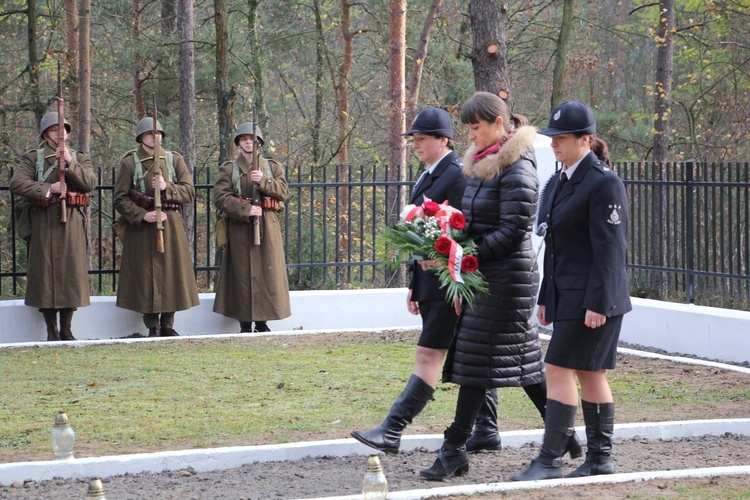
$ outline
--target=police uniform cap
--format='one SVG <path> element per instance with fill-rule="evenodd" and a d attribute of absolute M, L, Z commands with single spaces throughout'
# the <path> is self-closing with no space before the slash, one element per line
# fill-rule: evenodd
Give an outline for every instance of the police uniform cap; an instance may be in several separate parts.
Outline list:
<path fill-rule="evenodd" d="M 44 140 L 44 134 L 48 128 L 54 125 L 58 125 L 58 112 L 47 112 L 42 118 L 40 124 L 40 137 Z M 71 127 L 67 120 L 64 120 L 64 125 L 67 132 L 70 133 L 71 131 Z"/>
<path fill-rule="evenodd" d="M 244 122 L 239 126 L 234 138 L 234 145 L 238 147 L 241 136 L 246 135 L 253 136 L 253 122 Z M 256 125 L 255 128 L 256 136 L 261 146 L 265 145 L 262 133 L 260 127 Z"/>
<path fill-rule="evenodd" d="M 431 107 L 423 110 L 416 116 L 410 130 L 401 135 L 404 136 L 411 136 L 416 133 L 420 133 L 453 139 L 454 135 L 451 117 L 448 112 L 442 109 Z"/>
<path fill-rule="evenodd" d="M 592 111 L 590 107 L 583 103 L 575 101 L 568 101 L 556 107 L 553 111 L 549 121 L 548 127 L 538 132 L 543 135 L 550 136 L 569 133 L 577 133 L 592 134 L 596 133 L 596 122 Z"/>

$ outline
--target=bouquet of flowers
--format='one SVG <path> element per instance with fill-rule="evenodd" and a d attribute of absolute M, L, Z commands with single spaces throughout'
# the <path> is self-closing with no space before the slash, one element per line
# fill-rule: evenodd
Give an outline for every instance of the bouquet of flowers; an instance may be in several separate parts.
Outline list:
<path fill-rule="evenodd" d="M 446 288 L 446 300 L 451 304 L 456 297 L 467 302 L 470 308 L 474 306 L 476 293 L 488 293 L 486 280 L 479 270 L 476 245 L 465 232 L 466 220 L 462 213 L 445 202 L 441 205 L 425 197 L 422 206 L 408 205 L 402 211 L 398 222 L 391 228 L 386 228 L 384 235 L 386 244 L 390 249 L 385 264 L 391 268 L 397 268 L 403 261 L 418 260 L 428 260 L 437 262 L 437 267 L 433 268 L 441 284 L 441 288 Z"/>

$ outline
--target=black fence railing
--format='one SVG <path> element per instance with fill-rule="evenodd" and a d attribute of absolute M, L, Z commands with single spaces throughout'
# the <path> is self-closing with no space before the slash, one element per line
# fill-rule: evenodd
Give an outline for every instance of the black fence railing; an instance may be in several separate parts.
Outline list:
<path fill-rule="evenodd" d="M 750 300 L 750 170 L 749 163 L 709 164 L 688 162 L 660 164 L 644 163 L 616 164 L 616 170 L 625 183 L 630 203 L 630 242 L 628 265 L 633 295 L 746 309 Z M 282 216 L 290 287 L 296 289 L 375 288 L 404 285 L 404 273 L 387 273 L 379 263 L 385 252 L 381 232 L 388 216 L 401 210 L 399 192 L 407 194 L 419 172 L 409 171 L 405 179 L 387 180 L 385 165 L 343 168 L 327 167 L 312 169 L 287 168 L 290 196 Z M 121 249 L 110 226 L 115 216 L 112 198 L 114 175 L 111 168 L 99 175 L 99 184 L 93 197 L 90 213 L 90 272 L 93 295 L 115 294 Z M 215 171 L 206 170 L 195 176 L 196 202 L 184 208 L 192 245 L 196 277 L 201 291 L 212 291 L 222 252 L 216 248 L 213 232 L 216 213 L 212 203 Z M 8 189 L 11 171 L 0 175 L 0 298 L 20 298 L 25 292 L 26 244 L 16 239 L 12 213 L 15 202 Z"/>
<path fill-rule="evenodd" d="M 404 272 L 389 273 L 379 264 L 384 251 L 381 234 L 389 213 L 399 214 L 402 196 L 406 196 L 418 175 L 410 169 L 405 179 L 387 180 L 385 165 L 344 168 L 322 167 L 306 173 L 297 168 L 286 168 L 290 192 L 285 211 L 281 215 L 290 288 L 297 289 L 374 288 L 404 285 Z M 91 292 L 95 295 L 110 295 L 116 293 L 121 247 L 111 227 L 116 215 L 113 203 L 114 173 L 111 168 L 105 174 L 98 170 L 98 185 L 92 196 L 89 223 Z M 217 248 L 214 237 L 215 209 L 213 205 L 213 187 L 215 172 L 208 169 L 194 176 L 196 199 L 194 203 L 183 207 L 188 233 L 191 237 L 195 275 L 201 292 L 211 292 L 221 260 L 221 249 Z M 27 244 L 15 238 L 15 224 L 12 216 L 17 197 L 10 195 L 8 184 L 13 173 L 11 169 L 0 176 L 0 298 L 5 299 L 24 297 L 27 251 Z"/>
<path fill-rule="evenodd" d="M 628 266 L 632 293 L 637 296 L 662 298 L 677 301 L 746 309 L 750 300 L 750 169 L 748 163 L 705 163 L 682 162 L 661 164 L 649 163 L 624 163 L 616 165 L 616 170 L 625 183 L 631 208 L 630 217 Z"/>

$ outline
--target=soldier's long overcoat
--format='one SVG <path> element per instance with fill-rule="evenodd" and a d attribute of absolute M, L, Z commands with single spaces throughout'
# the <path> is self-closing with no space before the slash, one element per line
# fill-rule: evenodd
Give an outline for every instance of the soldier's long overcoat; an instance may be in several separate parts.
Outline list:
<path fill-rule="evenodd" d="M 288 282 L 282 235 L 279 220 L 279 212 L 264 210 L 260 219 L 261 245 L 253 245 L 253 225 L 249 215 L 251 204 L 242 202 L 236 195 L 232 180 L 233 162 L 225 162 L 220 168 L 214 188 L 214 201 L 216 208 L 227 216 L 227 240 L 216 290 L 214 312 L 245 322 L 283 319 L 291 315 Z M 288 198 L 288 187 L 282 166 L 273 160 L 269 160 L 272 177 L 264 175 L 257 190 L 262 194 L 284 201 Z M 251 183 L 249 174 L 250 164 L 241 154 L 237 160 L 240 171 L 241 192 L 245 198 L 250 193 Z M 258 164 L 263 165 L 262 156 Z"/>
<path fill-rule="evenodd" d="M 48 207 L 31 206 L 31 236 L 29 244 L 27 282 L 25 304 L 33 307 L 56 309 L 81 307 L 90 305 L 87 248 L 86 207 L 67 206 L 67 224 L 59 221 L 59 204 L 52 204 Z M 44 172 L 53 167 L 52 171 L 45 181 L 36 180 L 37 149 L 25 153 L 11 180 L 10 189 L 13 194 L 31 199 L 44 200 L 52 184 L 58 181 L 56 151 L 45 143 L 44 152 Z M 74 152 L 66 173 L 66 183 L 68 191 L 88 193 L 96 187 L 96 176 L 92 168 L 89 156 L 82 152 Z"/>
<path fill-rule="evenodd" d="M 143 218 L 148 210 L 139 206 L 131 200 L 130 195 L 135 173 L 135 163 L 133 155 L 137 154 L 143 164 L 143 182 L 138 184 L 148 196 L 153 196 L 153 159 L 141 145 L 137 150 L 128 152 L 121 160 L 116 177 L 114 199 L 116 211 L 126 220 L 116 306 L 142 313 L 174 312 L 191 308 L 199 304 L 198 291 L 181 212 L 177 210 L 163 210 L 167 214 L 163 234 L 165 253 L 156 252 L 157 224 L 144 222 Z M 163 202 L 182 203 L 192 203 L 195 197 L 195 191 L 191 176 L 181 155 L 173 152 L 175 179 L 170 180 L 164 157 L 160 162 L 167 187 L 161 194 Z"/>

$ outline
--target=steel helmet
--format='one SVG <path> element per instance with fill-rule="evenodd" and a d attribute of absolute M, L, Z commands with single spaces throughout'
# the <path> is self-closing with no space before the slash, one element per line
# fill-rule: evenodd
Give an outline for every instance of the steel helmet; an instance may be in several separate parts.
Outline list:
<path fill-rule="evenodd" d="M 238 146 L 241 136 L 246 135 L 253 135 L 253 122 L 243 122 L 239 127 L 235 135 L 234 140 L 234 145 Z M 257 136 L 260 143 L 260 147 L 264 145 L 264 141 L 262 133 L 260 127 L 256 125 L 255 129 Z"/>
<path fill-rule="evenodd" d="M 44 134 L 47 129 L 54 125 L 58 125 L 58 112 L 47 112 L 42 118 L 40 124 L 40 137 L 44 140 Z M 71 127 L 67 120 L 64 120 L 64 125 L 67 132 L 70 133 L 71 131 Z"/>
<path fill-rule="evenodd" d="M 410 130 L 401 135 L 406 136 L 410 136 L 416 133 L 422 133 L 439 137 L 445 137 L 453 140 L 454 135 L 451 117 L 448 112 L 442 109 L 431 107 L 433 108 L 427 108 L 420 112 L 415 118 Z"/>
<path fill-rule="evenodd" d="M 136 142 L 141 143 L 140 137 L 144 134 L 149 132 L 153 132 L 153 117 L 145 117 L 140 120 L 137 125 L 136 132 Z M 162 133 L 162 138 L 167 137 L 159 121 L 157 119 L 157 131 Z"/>
<path fill-rule="evenodd" d="M 547 128 L 538 132 L 543 135 L 551 136 L 568 133 L 577 133 L 592 134 L 596 133 L 596 124 L 593 113 L 590 107 L 583 103 L 575 101 L 568 101 L 558 106 L 554 109 Z"/>

